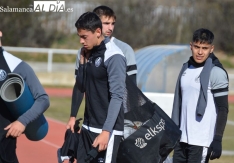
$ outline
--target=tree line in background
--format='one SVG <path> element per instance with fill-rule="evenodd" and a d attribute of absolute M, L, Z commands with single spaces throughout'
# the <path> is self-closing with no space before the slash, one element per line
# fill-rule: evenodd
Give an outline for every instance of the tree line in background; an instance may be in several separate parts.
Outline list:
<path fill-rule="evenodd" d="M 42 23 L 43 23 L 40 18 L 47 15 L 49 15 L 45 13 L 25 12 L 0 12 L 0 29 L 3 33 L 3 41 L 4 45 L 13 46 L 36 47 L 50 47 L 54 40 L 58 39 L 64 36 L 63 32 L 58 31 L 57 32 L 56 27 L 50 29 L 44 28 L 43 29 Z M 7 9 L 7 7 L 12 8 L 28 8 L 32 7 L 33 3 L 34 0 L 23 0 L 21 1 L 9 0 L 7 1 L 1 1 L 0 3 L 0 7 Z"/>
<path fill-rule="evenodd" d="M 172 1 L 168 0 L 159 1 L 151 0 L 125 0 L 124 2 L 116 1 L 116 3 L 104 0 L 103 4 L 106 4 L 113 8 L 117 15 L 116 29 L 114 33 L 116 37 L 127 42 L 135 48 L 142 47 L 154 44 L 188 44 L 191 40 L 193 32 L 199 28 L 207 28 L 214 32 L 215 38 L 214 43 L 217 48 L 234 55 L 233 51 L 234 49 L 234 9 L 234 0 L 176 0 Z"/>
<path fill-rule="evenodd" d="M 127 0 L 123 1 L 113 0 L 87 0 L 85 1 L 78 1 L 83 4 L 85 3 L 89 4 L 84 11 L 92 11 L 92 9 L 98 5 L 104 4 L 112 8 L 115 12 L 117 16 L 116 29 L 115 27 L 114 36 L 130 44 L 135 50 L 149 45 L 158 44 L 188 44 L 191 40 L 193 32 L 199 28 L 209 28 L 215 35 L 215 39 L 214 43 L 217 49 L 223 50 L 229 54 L 234 55 L 233 51 L 234 49 L 233 43 L 234 43 L 234 0 L 173 0 Z M 65 22 L 69 19 L 65 16 L 73 13 L 0 13 L 0 28 L 4 33 L 4 40 L 5 44 L 13 46 L 25 46 L 46 47 L 50 47 L 53 42 L 63 37 L 67 37 L 68 34 L 77 34 L 73 31 L 68 29 L 68 25 L 74 28 L 73 24 L 80 15 L 74 15 L 69 23 Z M 17 1 L 9 0 L 0 3 L 0 6 L 23 7 L 33 4 L 33 0 L 29 0 Z M 75 8 L 77 1 L 71 1 L 64 1 L 67 3 L 69 2 L 70 6 Z M 61 20 L 63 16 L 65 20 Z"/>

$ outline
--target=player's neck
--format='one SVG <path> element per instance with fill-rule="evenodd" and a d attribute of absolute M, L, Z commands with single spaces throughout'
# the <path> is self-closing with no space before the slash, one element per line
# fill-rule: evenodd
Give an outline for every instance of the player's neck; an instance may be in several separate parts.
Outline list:
<path fill-rule="evenodd" d="M 101 35 L 99 39 L 98 37 L 98 41 L 97 45 L 100 45 L 103 40 L 105 39 L 103 35 Z"/>

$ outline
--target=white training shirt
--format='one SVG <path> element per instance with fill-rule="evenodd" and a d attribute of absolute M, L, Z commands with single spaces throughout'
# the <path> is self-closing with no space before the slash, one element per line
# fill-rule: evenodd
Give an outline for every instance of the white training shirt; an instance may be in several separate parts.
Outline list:
<path fill-rule="evenodd" d="M 186 69 L 181 78 L 182 103 L 181 120 L 180 130 L 182 131 L 181 142 L 184 142 L 193 145 L 209 147 L 209 146 L 213 139 L 215 129 L 216 117 L 217 117 L 216 108 L 214 102 L 213 94 L 211 92 L 211 84 L 209 80 L 209 84 L 207 92 L 207 99 L 208 97 L 207 106 L 205 112 L 203 116 L 197 116 L 196 113 L 196 108 L 199 96 L 200 90 L 200 74 L 203 68 L 204 67 L 196 68 L 192 66 L 191 66 L 187 69 Z"/>

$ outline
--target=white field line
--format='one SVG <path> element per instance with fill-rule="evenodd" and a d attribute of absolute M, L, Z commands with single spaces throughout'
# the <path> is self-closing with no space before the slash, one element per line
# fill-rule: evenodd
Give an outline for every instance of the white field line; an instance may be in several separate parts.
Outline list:
<path fill-rule="evenodd" d="M 58 149 L 59 148 L 61 148 L 61 146 L 57 145 L 43 139 L 44 140 L 40 141 L 46 144 L 54 147 Z"/>

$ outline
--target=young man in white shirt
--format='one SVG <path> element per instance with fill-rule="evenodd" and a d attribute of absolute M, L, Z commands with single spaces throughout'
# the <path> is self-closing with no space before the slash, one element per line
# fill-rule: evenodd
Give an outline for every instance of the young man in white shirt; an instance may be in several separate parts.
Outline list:
<path fill-rule="evenodd" d="M 177 145 L 174 150 L 173 163 L 188 163 L 209 162 L 209 159 L 215 159 L 220 157 L 222 152 L 222 138 L 227 119 L 228 109 L 228 77 L 227 73 L 218 59 L 213 53 L 214 49 L 213 41 L 214 37 L 213 33 L 207 29 L 200 28 L 194 32 L 192 41 L 190 44 L 192 55 L 189 59 L 189 61 L 184 64 L 178 78 L 176 87 L 173 107 L 172 118 L 176 124 L 180 127 L 182 134 L 180 141 Z"/>

